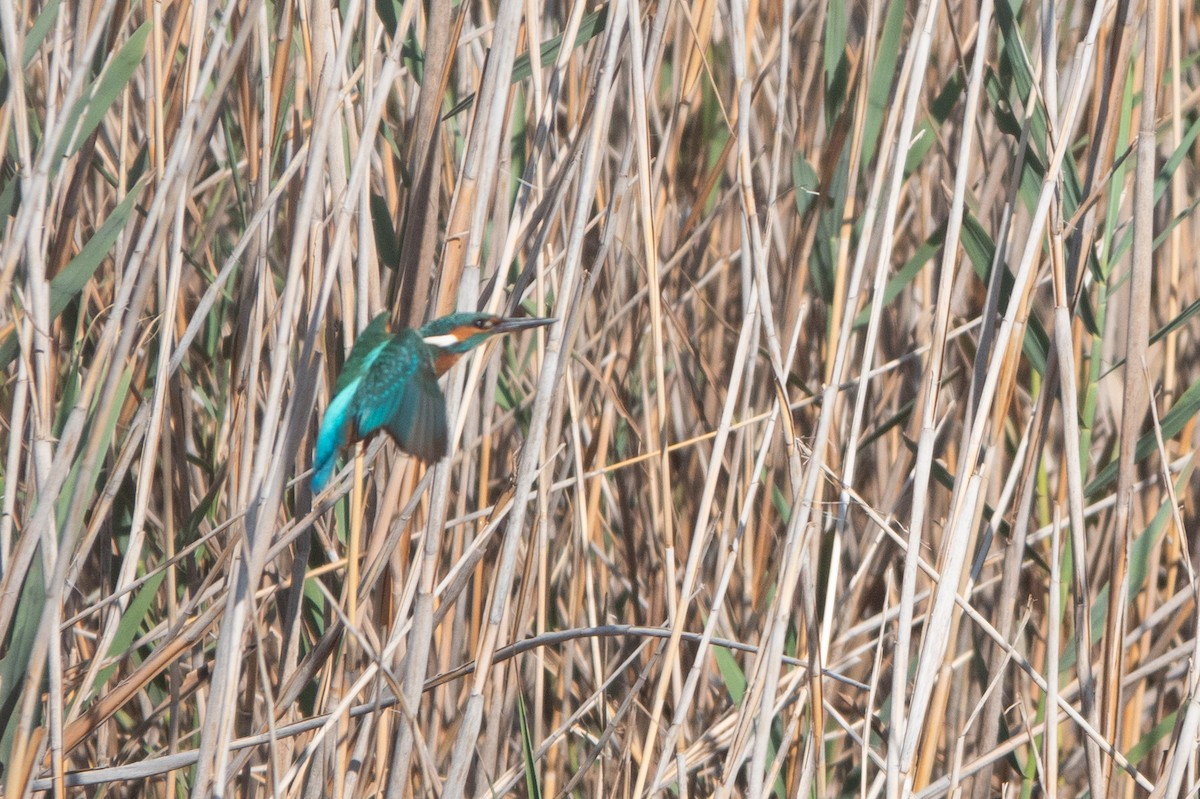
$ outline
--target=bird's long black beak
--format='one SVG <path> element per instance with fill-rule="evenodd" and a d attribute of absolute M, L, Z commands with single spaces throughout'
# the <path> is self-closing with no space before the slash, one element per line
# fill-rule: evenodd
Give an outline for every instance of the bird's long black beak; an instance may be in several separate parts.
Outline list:
<path fill-rule="evenodd" d="M 492 333 L 507 333 L 549 325 L 558 320 L 555 318 L 547 318 L 526 317 L 522 318 L 505 318 L 496 323 L 492 329 Z"/>

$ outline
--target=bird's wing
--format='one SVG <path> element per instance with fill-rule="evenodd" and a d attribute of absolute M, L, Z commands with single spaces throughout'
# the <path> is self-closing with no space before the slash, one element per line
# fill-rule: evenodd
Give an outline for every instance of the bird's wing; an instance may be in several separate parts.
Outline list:
<path fill-rule="evenodd" d="M 335 396 L 358 381 L 368 372 L 371 365 L 383 350 L 391 338 L 388 328 L 390 314 L 386 311 L 377 315 L 358 336 L 338 378 L 334 392 Z"/>
<path fill-rule="evenodd" d="M 444 398 L 437 384 L 437 377 L 429 357 L 428 348 L 417 331 L 409 329 L 397 334 L 373 362 L 359 384 L 355 394 L 354 407 L 355 433 L 358 438 L 363 438 L 384 427 L 403 449 L 425 462 L 437 460 L 447 453 L 447 427 Z"/>
<path fill-rule="evenodd" d="M 445 457 L 448 450 L 448 428 L 445 399 L 438 385 L 436 374 L 431 363 L 424 361 L 418 373 L 408 381 L 402 402 L 387 422 L 386 427 L 402 448 L 427 464 Z"/>

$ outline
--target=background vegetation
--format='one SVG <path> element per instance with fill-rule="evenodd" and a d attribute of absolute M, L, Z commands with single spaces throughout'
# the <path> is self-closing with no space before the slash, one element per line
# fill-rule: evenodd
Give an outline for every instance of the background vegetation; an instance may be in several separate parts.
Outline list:
<path fill-rule="evenodd" d="M 710 2 L 497 3 L 38 0 L 1 4 L 0 345 L 3 482 L 0 528 L 0 758 L 4 796 L 401 796 L 914 795 L 1176 796 L 1195 792 L 1200 677 L 1191 535 L 1196 523 L 1195 418 L 1200 405 L 1197 154 L 1200 30 L 1191 2 Z M 472 307 L 558 317 L 559 323 L 475 353 L 443 381 L 456 424 L 452 457 L 428 472 L 381 437 L 357 448 L 325 494 L 313 497 L 307 477 L 317 422 L 356 333 L 382 308 L 406 324 Z"/>

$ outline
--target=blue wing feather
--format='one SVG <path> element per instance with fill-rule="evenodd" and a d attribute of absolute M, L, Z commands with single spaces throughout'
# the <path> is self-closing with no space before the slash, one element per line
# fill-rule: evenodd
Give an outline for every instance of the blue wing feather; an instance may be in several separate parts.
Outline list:
<path fill-rule="evenodd" d="M 352 384 L 357 383 L 367 373 L 374 362 L 385 349 L 391 338 L 389 329 L 390 313 L 384 312 L 377 315 L 357 337 L 336 384 L 335 396 L 341 393 Z"/>
<path fill-rule="evenodd" d="M 382 428 L 402 404 L 405 385 L 411 380 L 424 356 L 424 344 L 417 332 L 410 329 L 398 333 L 374 361 L 360 383 L 356 392 L 352 413 L 358 438 L 364 438 Z"/>
<path fill-rule="evenodd" d="M 446 454 L 447 427 L 444 398 L 437 383 L 437 378 L 428 348 L 417 331 L 405 330 L 393 338 L 386 350 L 373 364 L 357 391 L 354 413 L 359 437 L 364 437 L 383 427 L 391 434 L 401 448 L 425 462 L 439 459 Z"/>
<path fill-rule="evenodd" d="M 445 400 L 437 383 L 437 378 L 431 367 L 421 369 L 407 383 L 403 400 L 386 424 L 388 430 L 403 449 L 426 463 L 438 460 L 447 455 L 448 443 L 448 429 Z"/>

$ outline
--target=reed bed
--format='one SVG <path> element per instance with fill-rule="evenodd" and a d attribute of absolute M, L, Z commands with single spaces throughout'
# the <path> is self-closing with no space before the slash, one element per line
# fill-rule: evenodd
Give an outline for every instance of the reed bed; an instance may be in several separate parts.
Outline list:
<path fill-rule="evenodd" d="M 1194 564 L 1200 395 L 1197 171 L 1200 23 L 1193 3 L 839 2 L 480 3 L 52 0 L 1 4 L 0 451 L 0 784 L 4 795 L 364 797 L 619 796 L 1187 796 L 1197 791 L 1200 666 Z M 556 324 L 476 350 L 442 381 L 453 426 L 451 457 L 427 469 L 380 436 L 356 446 L 322 494 L 309 486 L 314 434 L 354 338 L 380 310 L 409 326 L 457 309 L 556 317 Z"/>

